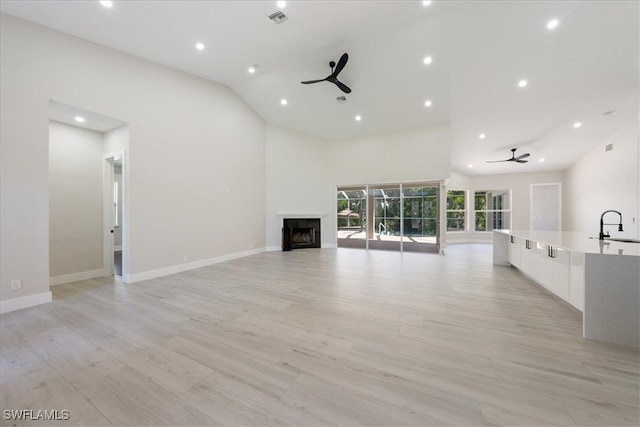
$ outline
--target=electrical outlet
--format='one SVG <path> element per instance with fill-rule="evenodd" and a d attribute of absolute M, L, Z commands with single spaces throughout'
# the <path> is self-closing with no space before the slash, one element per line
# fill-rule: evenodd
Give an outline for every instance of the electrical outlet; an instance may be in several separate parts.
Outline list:
<path fill-rule="evenodd" d="M 11 290 L 17 290 L 22 288 L 22 280 L 20 279 L 14 279 L 16 280 L 11 280 L 10 284 Z"/>
<path fill-rule="evenodd" d="M 183 262 L 188 262 L 189 260 L 189 259 L 188 255 L 184 255 L 183 258 Z"/>

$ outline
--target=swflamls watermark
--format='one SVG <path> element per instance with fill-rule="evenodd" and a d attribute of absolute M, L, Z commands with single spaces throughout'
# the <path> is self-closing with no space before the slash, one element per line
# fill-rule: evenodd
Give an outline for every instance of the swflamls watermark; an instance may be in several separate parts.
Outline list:
<path fill-rule="evenodd" d="M 68 409 L 59 410 L 55 409 L 51 410 L 46 409 L 42 410 L 22 409 L 17 410 L 5 409 L 3 412 L 3 417 L 5 421 L 39 420 L 54 421 L 65 421 L 70 419 L 70 414 Z"/>

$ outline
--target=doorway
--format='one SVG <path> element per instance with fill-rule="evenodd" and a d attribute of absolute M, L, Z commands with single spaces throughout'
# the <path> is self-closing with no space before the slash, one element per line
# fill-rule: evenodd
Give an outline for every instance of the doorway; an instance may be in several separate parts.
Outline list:
<path fill-rule="evenodd" d="M 50 286 L 113 275 L 115 264 L 114 248 L 119 250 L 118 272 L 126 281 L 128 269 L 128 243 L 126 199 L 126 164 L 125 152 L 129 145 L 129 128 L 126 122 L 78 107 L 50 100 L 49 105 L 49 275 Z M 104 229 L 107 223 L 111 226 L 107 237 Z M 117 244 L 113 240 L 117 231 L 120 238 Z M 114 180 L 118 181 L 116 192 Z"/>
<path fill-rule="evenodd" d="M 561 183 L 546 183 L 544 184 L 532 184 L 530 194 L 530 229 L 533 231 L 562 231 L 562 190 Z"/>

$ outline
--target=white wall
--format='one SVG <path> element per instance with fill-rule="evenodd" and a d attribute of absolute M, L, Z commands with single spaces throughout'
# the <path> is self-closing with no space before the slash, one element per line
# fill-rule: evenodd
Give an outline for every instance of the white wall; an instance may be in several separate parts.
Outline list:
<path fill-rule="evenodd" d="M 374 183 L 423 181 L 445 179 L 449 177 L 450 171 L 450 156 L 451 138 L 450 129 L 447 125 L 401 132 L 351 139 L 331 141 L 329 144 L 332 180 L 338 185 L 344 185 Z"/>
<path fill-rule="evenodd" d="M 467 222 L 468 232 L 447 232 L 447 243 L 475 241 L 484 242 L 492 242 L 492 232 L 474 232 L 470 230 L 473 225 L 473 195 L 474 191 L 512 189 L 512 229 L 530 229 L 530 184 L 551 183 L 564 183 L 564 172 L 520 173 L 493 175 L 471 176 L 452 171 L 450 181 L 447 187 L 450 190 L 469 190 L 468 197 L 468 207 L 469 217 Z M 513 165 L 516 167 L 521 165 Z"/>
<path fill-rule="evenodd" d="M 92 131 L 56 122 L 49 122 L 49 261 L 50 276 L 54 277 L 103 269 L 102 248 L 103 221 L 102 216 L 103 203 L 102 198 L 102 134 Z"/>
<path fill-rule="evenodd" d="M 0 23 L 1 150 L 0 299 L 5 300 L 48 292 L 49 263 L 48 154 L 48 108 L 50 99 L 121 120 L 129 124 L 130 141 L 128 178 L 130 217 L 130 270 L 135 279 L 180 268 L 186 255 L 191 262 L 242 253 L 265 245 L 264 146 L 264 122 L 229 88 L 3 14 Z M 23 279 L 23 290 L 9 291 L 10 279 Z"/>
<path fill-rule="evenodd" d="M 129 125 L 127 124 L 112 130 L 108 131 L 103 134 L 103 154 L 107 155 L 113 153 L 120 151 L 129 151 Z"/>
<path fill-rule="evenodd" d="M 275 126 L 268 125 L 266 135 L 267 246 L 271 249 L 280 248 L 282 215 L 309 214 L 322 214 L 322 246 L 329 247 L 336 244 L 336 185 L 347 185 L 421 181 L 445 179 L 449 176 L 449 154 L 451 137 L 448 125 L 362 138 L 325 141 Z"/>
<path fill-rule="evenodd" d="M 586 232 L 596 236 L 599 231 L 599 222 L 602 212 L 611 209 L 621 211 L 623 218 L 624 232 L 618 233 L 616 227 L 607 227 L 611 235 L 635 238 L 640 238 L 638 223 L 640 216 L 640 208 L 638 204 L 640 181 L 639 172 L 640 166 L 638 121 L 634 120 L 616 132 L 566 170 L 564 221 L 566 230 Z M 614 214 L 607 214 L 605 222 L 618 222 L 618 217 Z M 605 146 L 611 142 L 614 146 L 614 151 L 605 152 Z"/>

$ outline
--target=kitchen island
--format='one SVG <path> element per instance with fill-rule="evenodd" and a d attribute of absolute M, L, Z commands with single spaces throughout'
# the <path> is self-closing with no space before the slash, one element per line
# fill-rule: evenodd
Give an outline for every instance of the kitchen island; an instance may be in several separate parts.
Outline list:
<path fill-rule="evenodd" d="M 493 230 L 493 261 L 495 265 L 514 266 L 536 282 L 583 313 L 583 337 L 590 339 L 637 347 L 640 343 L 640 243 L 620 242 L 609 240 L 602 241 L 580 232 L 553 232 L 522 230 Z"/>

